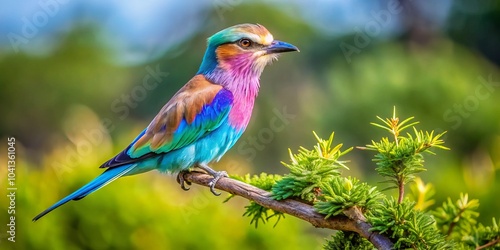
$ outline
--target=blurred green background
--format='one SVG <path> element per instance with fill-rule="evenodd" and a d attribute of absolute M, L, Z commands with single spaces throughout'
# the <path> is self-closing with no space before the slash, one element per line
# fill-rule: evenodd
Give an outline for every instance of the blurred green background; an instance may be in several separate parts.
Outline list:
<path fill-rule="evenodd" d="M 1 159 L 0 248 L 38 249 L 319 249 L 331 231 L 318 229 L 290 216 L 276 226 L 262 224 L 257 230 L 242 216 L 245 199 L 235 199 L 223 205 L 224 196 L 214 198 L 206 188 L 194 187 L 188 192 L 181 191 L 173 177 L 154 172 L 121 179 L 79 202 L 71 202 L 35 223 L 30 222 L 36 214 L 90 180 L 101 172 L 97 167 L 129 144 L 177 90 L 194 75 L 201 61 L 208 36 L 228 26 L 246 22 L 263 24 L 278 39 L 292 43 L 301 49 L 300 53 L 287 54 L 264 71 L 261 80 L 261 89 L 250 125 L 240 140 L 215 168 L 228 170 L 231 174 L 286 173 L 279 161 L 288 161 L 287 147 L 294 151 L 300 146 L 311 148 L 314 142 L 313 130 L 325 138 L 335 130 L 336 140 L 348 147 L 365 145 L 387 134 L 369 124 L 376 116 L 389 117 L 395 105 L 401 118 L 415 116 L 421 123 L 418 127 L 425 130 L 448 131 L 445 144 L 452 149 L 426 158 L 427 170 L 421 177 L 436 186 L 436 206 L 450 196 L 454 201 L 462 191 L 480 200 L 480 221 L 489 224 L 493 216 L 500 217 L 499 183 L 500 153 L 500 1 L 317 1 L 255 1 L 251 4 L 240 0 L 174 1 L 119 1 L 99 2 L 47 0 L 5 3 L 0 13 L 0 114 Z M 7 242 L 6 224 L 8 220 L 6 149 L 9 136 L 17 138 L 16 199 L 16 243 Z M 351 170 L 344 173 L 376 185 L 383 179 L 375 174 L 371 152 L 355 150 L 345 157 Z"/>

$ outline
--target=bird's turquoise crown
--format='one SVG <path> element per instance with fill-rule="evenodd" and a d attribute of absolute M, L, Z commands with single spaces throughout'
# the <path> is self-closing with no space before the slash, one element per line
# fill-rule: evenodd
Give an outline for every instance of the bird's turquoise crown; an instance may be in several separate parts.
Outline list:
<path fill-rule="evenodd" d="M 278 53 L 290 51 L 298 51 L 298 48 L 293 45 L 283 42 L 274 40 L 272 34 L 263 26 L 259 24 L 241 24 L 229 27 L 220 31 L 208 38 L 208 45 L 201 65 L 197 74 L 209 74 L 216 68 L 218 64 L 216 50 L 221 45 L 229 43 L 234 43 L 243 39 L 247 39 L 254 43 L 259 45 L 269 53 Z"/>

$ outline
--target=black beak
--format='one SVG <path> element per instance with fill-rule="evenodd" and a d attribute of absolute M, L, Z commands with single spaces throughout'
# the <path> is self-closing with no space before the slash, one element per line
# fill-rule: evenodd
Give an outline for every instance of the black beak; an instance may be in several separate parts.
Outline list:
<path fill-rule="evenodd" d="M 296 46 L 293 45 L 282 41 L 274 40 L 269 46 L 265 48 L 267 54 L 280 53 L 296 51 L 300 51 L 299 50 Z"/>

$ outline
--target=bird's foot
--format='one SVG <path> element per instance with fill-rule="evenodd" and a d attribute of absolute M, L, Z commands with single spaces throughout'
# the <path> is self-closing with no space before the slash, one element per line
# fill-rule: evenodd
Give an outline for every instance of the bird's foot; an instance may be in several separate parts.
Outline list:
<path fill-rule="evenodd" d="M 205 171 L 214 177 L 208 184 L 210 186 L 210 190 L 215 196 L 219 196 L 222 194 L 215 191 L 215 186 L 218 181 L 223 177 L 229 177 L 226 171 L 216 171 L 212 169 L 208 166 L 204 164 L 199 164 L 197 167 L 204 170 Z"/>
<path fill-rule="evenodd" d="M 216 196 L 222 195 L 220 194 L 222 193 L 217 193 L 214 188 L 215 188 L 216 183 L 218 182 L 221 177 L 229 177 L 226 171 L 219 171 L 214 175 L 214 179 L 213 180 L 209 182 L 210 187 L 210 191 Z"/>
<path fill-rule="evenodd" d="M 189 171 L 183 170 L 179 172 L 176 178 L 177 182 L 179 183 L 181 188 L 185 191 L 187 191 L 191 188 L 185 186 L 186 183 L 189 187 L 192 183 L 186 180 L 185 179 L 184 175 L 187 173 L 189 173 Z"/>

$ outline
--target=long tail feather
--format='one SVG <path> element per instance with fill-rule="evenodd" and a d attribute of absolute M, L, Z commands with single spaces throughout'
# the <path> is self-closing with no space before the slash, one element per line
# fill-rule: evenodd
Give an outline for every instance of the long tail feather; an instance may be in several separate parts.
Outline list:
<path fill-rule="evenodd" d="M 126 174 L 136 167 L 136 163 L 131 165 L 125 165 L 109 169 L 104 172 L 93 180 L 87 184 L 66 197 L 62 199 L 50 207 L 33 218 L 33 222 L 39 219 L 53 210 L 66 203 L 72 200 L 79 200 L 103 187 L 108 184 Z"/>

